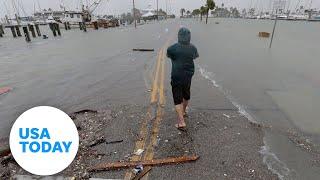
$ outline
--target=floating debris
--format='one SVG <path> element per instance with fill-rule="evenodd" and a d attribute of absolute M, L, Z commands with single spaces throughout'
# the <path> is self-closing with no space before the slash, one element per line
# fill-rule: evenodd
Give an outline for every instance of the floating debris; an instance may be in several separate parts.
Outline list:
<path fill-rule="evenodd" d="M 270 33 L 266 32 L 259 32 L 259 36 L 258 34 L 259 37 L 268 38 L 270 37 Z"/>
<path fill-rule="evenodd" d="M 154 51 L 154 49 L 146 49 L 140 48 L 136 48 L 132 50 L 135 51 L 139 51 L 143 52 Z"/>

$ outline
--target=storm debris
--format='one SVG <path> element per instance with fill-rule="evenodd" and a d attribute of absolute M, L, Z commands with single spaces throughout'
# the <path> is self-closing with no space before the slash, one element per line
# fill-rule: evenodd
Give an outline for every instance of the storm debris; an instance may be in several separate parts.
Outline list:
<path fill-rule="evenodd" d="M 133 167 L 135 167 L 139 165 L 148 166 L 157 166 L 173 164 L 177 164 L 195 161 L 199 159 L 199 156 L 194 155 L 192 156 L 172 157 L 164 159 L 157 159 L 142 161 L 121 162 L 107 163 L 103 163 L 98 165 L 94 167 L 89 169 L 89 171 L 96 171 L 111 170 L 115 170 Z"/>
<path fill-rule="evenodd" d="M 137 151 L 132 154 L 139 156 L 145 151 L 142 149 L 138 149 Z"/>
<path fill-rule="evenodd" d="M 148 166 L 149 167 L 143 168 L 145 169 L 141 172 L 137 174 L 136 175 L 136 176 L 131 179 L 134 180 L 138 180 L 144 177 L 152 168 Z"/>
<path fill-rule="evenodd" d="M 145 52 L 154 51 L 154 49 L 150 49 L 138 48 L 134 48 L 133 51 L 138 51 Z"/>

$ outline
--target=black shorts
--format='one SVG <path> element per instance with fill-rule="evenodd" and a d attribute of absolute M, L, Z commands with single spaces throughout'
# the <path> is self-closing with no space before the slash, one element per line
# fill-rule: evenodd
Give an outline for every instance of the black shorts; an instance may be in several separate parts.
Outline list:
<path fill-rule="evenodd" d="M 182 104 L 183 100 L 190 100 L 190 95 L 191 79 L 189 82 L 181 84 L 180 83 L 178 84 L 171 82 L 173 98 L 175 106 L 176 105 Z"/>

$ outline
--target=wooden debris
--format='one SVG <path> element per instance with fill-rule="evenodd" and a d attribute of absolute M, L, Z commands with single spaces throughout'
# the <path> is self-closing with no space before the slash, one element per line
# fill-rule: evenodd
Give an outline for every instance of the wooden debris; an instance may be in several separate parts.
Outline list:
<path fill-rule="evenodd" d="M 106 140 L 104 136 L 101 137 L 92 142 L 89 146 L 89 147 L 93 147 L 106 142 Z"/>
<path fill-rule="evenodd" d="M 259 32 L 259 37 L 268 38 L 270 37 L 270 33 L 266 32 Z"/>
<path fill-rule="evenodd" d="M 97 111 L 96 110 L 84 109 L 86 110 L 81 110 L 73 113 L 73 114 L 77 114 L 90 113 L 97 113 Z"/>
<path fill-rule="evenodd" d="M 98 165 L 94 167 L 89 169 L 89 171 L 96 171 L 111 170 L 115 170 L 133 167 L 136 167 L 137 165 L 150 166 L 159 166 L 163 165 L 176 164 L 189 162 L 198 160 L 199 158 L 199 156 L 194 155 L 192 156 L 173 157 L 164 159 L 158 159 L 143 161 L 139 161 L 123 162 L 103 163 Z"/>
<path fill-rule="evenodd" d="M 117 140 L 113 141 L 106 141 L 106 144 L 114 144 L 123 142 L 123 140 Z"/>
<path fill-rule="evenodd" d="M 135 51 L 143 51 L 141 52 L 146 51 L 154 51 L 154 49 L 146 49 L 136 48 L 132 50 Z"/>
<path fill-rule="evenodd" d="M 0 95 L 3 94 L 4 94 L 12 90 L 12 88 L 8 87 L 4 87 L 0 88 Z"/>
<path fill-rule="evenodd" d="M 145 176 L 152 168 L 150 166 L 146 167 L 141 173 L 139 173 L 130 180 L 139 180 Z"/>

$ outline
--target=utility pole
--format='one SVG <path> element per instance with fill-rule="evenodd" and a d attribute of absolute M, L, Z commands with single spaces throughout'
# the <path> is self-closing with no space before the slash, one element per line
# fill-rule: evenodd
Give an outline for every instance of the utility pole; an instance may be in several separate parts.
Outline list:
<path fill-rule="evenodd" d="M 159 20 L 159 4 L 158 0 L 157 1 L 157 20 Z"/>
<path fill-rule="evenodd" d="M 168 0 L 166 0 L 166 20 L 168 16 Z"/>
<path fill-rule="evenodd" d="M 273 40 L 276 27 L 278 18 L 277 13 L 276 16 L 273 29 L 272 35 L 269 47 L 270 49 L 272 46 Z"/>
<path fill-rule="evenodd" d="M 137 28 L 136 18 L 135 5 L 135 0 L 133 0 L 133 12 L 134 20 L 135 28 Z"/>

